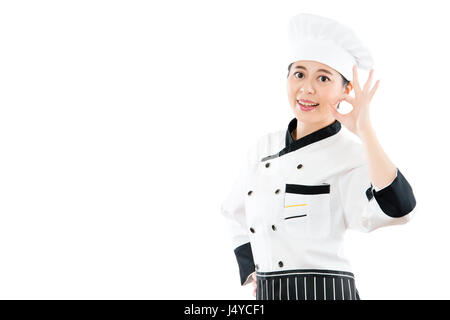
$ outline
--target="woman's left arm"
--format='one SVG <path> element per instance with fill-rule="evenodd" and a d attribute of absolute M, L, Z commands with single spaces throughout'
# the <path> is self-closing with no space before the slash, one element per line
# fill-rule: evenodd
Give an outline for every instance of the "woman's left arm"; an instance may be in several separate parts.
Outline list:
<path fill-rule="evenodd" d="M 370 120 L 370 113 L 369 106 L 373 96 L 377 89 L 380 81 L 378 80 L 370 90 L 373 74 L 373 68 L 370 72 L 368 79 L 363 88 L 360 87 L 358 77 L 356 66 L 354 64 L 353 71 L 353 79 L 352 84 L 355 90 L 355 98 L 348 95 L 341 99 L 334 105 L 330 105 L 330 110 L 338 121 L 359 137 L 363 143 L 368 163 L 369 173 L 372 183 L 376 188 L 381 189 L 390 184 L 397 177 L 397 169 L 384 151 L 378 140 Z M 336 109 L 335 105 L 344 100 L 353 105 L 353 110 L 349 113 L 344 115 L 340 114 Z"/>
<path fill-rule="evenodd" d="M 381 189 L 390 184 L 396 178 L 397 174 L 397 168 L 392 162 L 384 151 L 376 136 L 375 131 L 371 128 L 366 128 L 359 136 L 363 143 L 368 164 L 369 174 L 372 183 L 376 188 Z"/>
<path fill-rule="evenodd" d="M 372 98 L 378 87 L 379 79 L 371 90 L 370 88 L 373 75 L 373 69 L 371 70 L 367 81 L 362 89 L 359 84 L 356 66 L 353 67 L 353 85 L 355 89 L 355 98 L 351 97 L 347 94 L 336 103 L 344 100 L 353 105 L 353 110 L 347 114 L 343 115 L 337 111 L 335 105 L 330 105 L 330 110 L 338 121 L 359 137 L 362 141 L 367 159 L 368 175 L 371 182 L 376 189 L 372 190 L 372 186 L 366 191 L 366 195 L 369 202 L 374 197 L 383 212 L 387 215 L 394 218 L 406 217 L 413 210 L 416 205 L 416 201 L 411 187 L 409 183 L 400 171 L 391 161 L 386 154 L 380 144 L 371 125 L 369 113 L 369 105 Z M 374 224 L 371 228 L 379 226 Z"/>

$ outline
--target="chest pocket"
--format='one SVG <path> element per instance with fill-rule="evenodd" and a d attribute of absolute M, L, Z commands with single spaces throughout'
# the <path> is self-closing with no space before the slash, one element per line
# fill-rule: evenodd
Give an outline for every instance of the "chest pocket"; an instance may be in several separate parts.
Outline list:
<path fill-rule="evenodd" d="M 296 238 L 323 238 L 330 234 L 331 230 L 330 201 L 330 184 L 310 185 L 286 184 L 284 204 L 283 215 L 283 221 L 287 234 Z"/>

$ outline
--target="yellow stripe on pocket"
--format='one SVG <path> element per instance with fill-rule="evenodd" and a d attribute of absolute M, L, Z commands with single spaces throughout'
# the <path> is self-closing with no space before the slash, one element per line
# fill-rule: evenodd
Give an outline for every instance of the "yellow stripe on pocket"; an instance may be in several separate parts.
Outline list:
<path fill-rule="evenodd" d="M 285 206 L 285 208 L 292 207 L 301 206 L 305 206 L 308 204 L 300 204 L 296 205 L 291 205 Z"/>

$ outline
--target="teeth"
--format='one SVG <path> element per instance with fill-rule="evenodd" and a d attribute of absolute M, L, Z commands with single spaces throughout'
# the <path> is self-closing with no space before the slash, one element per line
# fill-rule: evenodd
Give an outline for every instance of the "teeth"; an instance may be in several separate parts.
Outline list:
<path fill-rule="evenodd" d="M 311 103 L 307 103 L 298 101 L 298 103 L 299 103 L 306 106 L 317 106 L 318 104 Z"/>

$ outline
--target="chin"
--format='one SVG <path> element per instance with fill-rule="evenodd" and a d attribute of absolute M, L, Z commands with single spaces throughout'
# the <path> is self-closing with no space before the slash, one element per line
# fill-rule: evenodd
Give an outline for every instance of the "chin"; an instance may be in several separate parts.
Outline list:
<path fill-rule="evenodd" d="M 310 111 L 304 111 L 300 110 L 297 106 L 293 109 L 293 111 L 297 119 L 302 121 L 305 122 L 312 122 L 310 123 L 320 122 L 324 120 L 328 117 L 328 115 L 324 115 L 319 109 L 315 109 Z"/>

